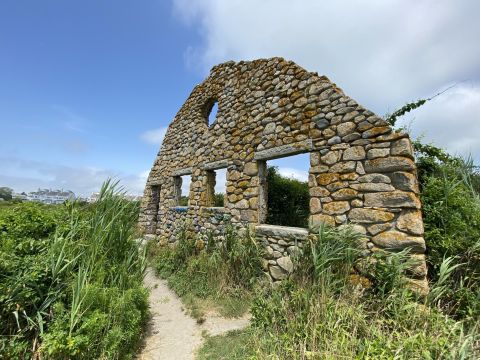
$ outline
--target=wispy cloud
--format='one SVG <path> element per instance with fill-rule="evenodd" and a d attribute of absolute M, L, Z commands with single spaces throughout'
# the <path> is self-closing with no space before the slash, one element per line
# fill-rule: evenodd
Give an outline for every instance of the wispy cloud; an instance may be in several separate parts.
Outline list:
<path fill-rule="evenodd" d="M 286 167 L 279 167 L 278 170 L 279 174 L 285 177 L 295 179 L 303 182 L 308 181 L 308 170 L 303 171 L 298 169 Z"/>
<path fill-rule="evenodd" d="M 140 195 L 142 194 L 146 181 L 148 175 L 148 171 L 144 171 L 139 174 L 128 174 L 109 169 L 105 169 L 85 166 L 81 167 L 76 167 L 54 164 L 48 162 L 22 159 L 17 157 L 5 157 L 0 157 L 0 162 L 2 165 L 2 171 L 0 174 L 0 184 L 14 188 L 17 191 L 31 191 L 39 188 L 62 188 L 72 190 L 78 195 L 88 195 L 99 190 L 103 182 L 109 178 L 114 178 L 120 180 L 120 184 L 130 193 Z"/>
<path fill-rule="evenodd" d="M 160 127 L 160 128 L 148 130 L 144 132 L 140 135 L 140 138 L 145 142 L 149 144 L 157 145 L 161 145 L 165 135 L 168 128 L 169 127 Z"/>
<path fill-rule="evenodd" d="M 85 128 L 88 123 L 88 120 L 74 111 L 70 108 L 62 105 L 55 104 L 50 106 L 52 110 L 56 112 L 61 115 L 61 123 L 63 127 L 67 130 L 74 132 L 82 133 L 83 134 L 87 132 Z"/>

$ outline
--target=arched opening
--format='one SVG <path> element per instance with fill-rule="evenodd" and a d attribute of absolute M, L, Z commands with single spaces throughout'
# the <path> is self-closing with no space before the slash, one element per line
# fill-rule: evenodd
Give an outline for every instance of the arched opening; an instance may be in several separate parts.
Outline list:
<path fill-rule="evenodd" d="M 215 121 L 217 116 L 218 108 L 218 101 L 215 99 L 210 99 L 207 103 L 205 107 L 204 116 L 205 114 L 207 125 L 210 127 Z"/>

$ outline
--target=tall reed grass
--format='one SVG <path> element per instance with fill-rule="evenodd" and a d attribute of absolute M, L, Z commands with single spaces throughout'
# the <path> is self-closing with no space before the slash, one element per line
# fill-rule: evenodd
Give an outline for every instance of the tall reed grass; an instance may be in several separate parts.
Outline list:
<path fill-rule="evenodd" d="M 255 348 L 255 357 L 277 359 L 475 359 L 480 355 L 480 338 L 478 332 L 478 323 L 473 326 L 461 321 L 456 321 L 444 315 L 435 303 L 445 282 L 433 287 L 431 297 L 420 299 L 408 286 L 405 276 L 411 263 L 408 251 L 395 254 L 380 254 L 372 264 L 373 279 L 365 279 L 354 270 L 359 258 L 359 252 L 355 245 L 355 234 L 346 229 L 321 228 L 315 242 L 311 242 L 296 263 L 299 273 L 276 287 L 268 288 L 253 300 L 252 321 L 253 327 L 250 346 Z M 451 263 L 447 260 L 444 265 L 444 280 L 452 272 Z"/>
<path fill-rule="evenodd" d="M 17 261 L 8 270 L 8 277 L 2 277 L 0 286 L 7 289 L 7 295 L 0 299 L 2 321 L 7 319 L 7 326 L 2 329 L 2 345 L 4 358 L 83 359 L 116 359 L 133 357 L 147 312 L 147 294 L 141 285 L 146 264 L 144 254 L 140 253 L 133 239 L 138 215 L 138 203 L 125 200 L 123 189 L 116 183 L 109 180 L 102 185 L 98 202 L 87 206 L 76 203 L 68 203 L 59 210 L 54 231 L 34 239 L 10 239 L 9 232 L 19 226 L 13 217 L 5 226 L 6 230 L 2 238 L 3 244 L 12 243 L 14 248 L 31 241 L 43 244 L 34 250 L 30 257 L 19 251 L 14 252 Z M 16 327 L 11 327 L 10 316 L 15 317 Z M 39 271 L 30 271 L 29 266 L 40 267 Z M 2 251 L 12 250 L 11 245 L 8 249 L 2 246 Z M 12 304 L 16 304 L 12 313 Z"/>

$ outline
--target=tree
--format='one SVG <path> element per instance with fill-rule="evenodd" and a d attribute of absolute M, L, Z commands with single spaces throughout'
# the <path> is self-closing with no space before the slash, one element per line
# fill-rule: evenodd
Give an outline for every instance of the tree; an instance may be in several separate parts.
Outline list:
<path fill-rule="evenodd" d="M 277 167 L 269 167 L 267 176 L 268 196 L 267 224 L 308 228 L 309 206 L 309 194 L 308 183 L 293 179 L 281 176 L 278 172 Z"/>
<path fill-rule="evenodd" d="M 13 189 L 12 189 L 8 187 L 0 187 L 0 198 L 6 201 L 8 201 L 12 200 Z"/>

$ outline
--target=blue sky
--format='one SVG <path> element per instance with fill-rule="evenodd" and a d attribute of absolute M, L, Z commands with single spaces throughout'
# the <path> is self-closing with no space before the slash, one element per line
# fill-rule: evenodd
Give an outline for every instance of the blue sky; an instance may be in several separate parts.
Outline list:
<path fill-rule="evenodd" d="M 479 19 L 480 7 L 476 1 L 379 1 L 347 1 L 324 5 L 317 1 L 187 0 L 102 1 L 4 0 L 0 4 L 0 186 L 11 186 L 17 191 L 30 191 L 38 187 L 67 188 L 85 196 L 96 189 L 107 176 L 118 176 L 132 193 L 140 193 L 166 127 L 194 87 L 207 76 L 209 68 L 219 62 L 281 55 L 310 70 L 325 74 L 342 87 L 348 95 L 380 114 L 392 110 L 410 100 L 431 95 L 454 83 L 460 83 L 454 89 L 403 120 L 415 136 L 420 135 L 458 154 L 471 154 L 479 161 L 480 145 L 480 48 L 475 37 L 480 31 Z M 306 167 L 306 163 L 285 160 L 278 165 L 291 173 Z"/>

